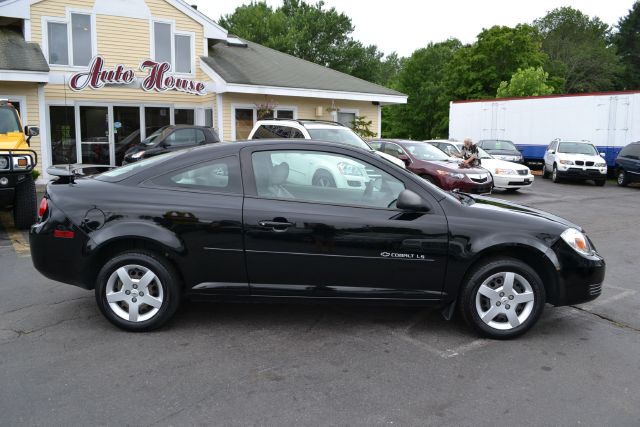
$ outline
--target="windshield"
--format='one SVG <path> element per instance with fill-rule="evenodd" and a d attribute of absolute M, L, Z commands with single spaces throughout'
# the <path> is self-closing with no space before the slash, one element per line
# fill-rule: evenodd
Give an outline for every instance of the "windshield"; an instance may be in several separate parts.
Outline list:
<path fill-rule="evenodd" d="M 598 155 L 597 151 L 593 145 L 587 143 L 571 142 L 560 142 L 559 146 L 557 151 L 561 153 L 581 154 L 588 155 Z"/>
<path fill-rule="evenodd" d="M 312 129 L 307 128 L 308 132 L 312 139 L 330 142 L 340 143 L 355 146 L 367 150 L 372 150 L 361 138 L 348 128 Z"/>
<path fill-rule="evenodd" d="M 420 142 L 418 143 L 403 143 L 402 146 L 404 148 L 412 154 L 412 156 L 419 160 L 434 161 L 445 161 L 449 160 L 449 156 L 439 149 L 428 143 Z"/>
<path fill-rule="evenodd" d="M 485 150 L 507 150 L 518 151 L 514 144 L 510 141 L 504 140 L 483 140 L 482 145 Z"/>
<path fill-rule="evenodd" d="M 113 169 L 96 176 L 95 179 L 103 181 L 112 182 L 119 181 L 133 175 L 142 169 L 150 165 L 161 162 L 172 156 L 176 156 L 176 152 L 170 152 L 164 154 L 148 158 Z"/>
<path fill-rule="evenodd" d="M 482 159 L 491 159 L 494 158 L 481 148 L 480 147 L 476 147 L 478 148 L 479 158 Z"/>
<path fill-rule="evenodd" d="M 159 140 L 163 132 L 166 128 L 161 128 L 156 131 L 150 135 L 141 142 L 142 145 L 149 146 L 155 145 Z"/>
<path fill-rule="evenodd" d="M 4 106 L 0 108 L 0 134 L 3 134 L 13 132 L 22 132 L 15 109 L 8 106 Z"/>

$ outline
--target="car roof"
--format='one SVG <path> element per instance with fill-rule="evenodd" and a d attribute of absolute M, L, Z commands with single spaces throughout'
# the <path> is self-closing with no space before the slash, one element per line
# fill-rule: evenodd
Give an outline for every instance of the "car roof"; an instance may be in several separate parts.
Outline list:
<path fill-rule="evenodd" d="M 566 142 L 575 143 L 588 144 L 592 145 L 594 144 L 590 141 L 586 140 L 568 140 L 558 139 L 557 142 Z"/>
<path fill-rule="evenodd" d="M 281 119 L 275 118 L 271 119 L 259 120 L 256 125 L 268 124 L 275 125 L 287 125 L 296 124 L 300 125 L 304 127 L 313 128 L 332 128 L 336 127 L 349 129 L 348 127 L 341 123 L 333 121 L 324 120 L 302 119 Z"/>

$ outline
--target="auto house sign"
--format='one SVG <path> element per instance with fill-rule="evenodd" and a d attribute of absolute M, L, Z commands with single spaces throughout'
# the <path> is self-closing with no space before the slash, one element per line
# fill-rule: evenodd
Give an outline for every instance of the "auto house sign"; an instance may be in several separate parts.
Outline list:
<path fill-rule="evenodd" d="M 171 64 L 167 62 L 158 62 L 151 60 L 145 60 L 139 64 L 139 71 L 144 71 L 148 74 L 142 78 L 141 87 L 144 91 L 150 91 L 163 92 L 172 90 L 197 95 L 206 95 L 205 82 L 175 76 L 171 71 Z M 110 69 L 104 67 L 105 61 L 101 56 L 96 56 L 92 60 L 87 71 L 78 72 L 73 74 L 68 83 L 70 88 L 75 91 L 80 91 L 86 88 L 99 89 L 107 85 L 128 85 L 136 81 L 135 71 L 120 64 Z"/>

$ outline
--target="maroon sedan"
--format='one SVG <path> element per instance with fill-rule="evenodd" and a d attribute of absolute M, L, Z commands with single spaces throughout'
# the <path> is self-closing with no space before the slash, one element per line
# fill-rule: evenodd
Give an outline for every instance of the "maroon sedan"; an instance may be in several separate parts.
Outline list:
<path fill-rule="evenodd" d="M 472 168 L 460 166 L 459 162 L 451 158 L 441 150 L 425 142 L 406 140 L 393 140 L 380 140 L 370 141 L 370 146 L 376 150 L 392 155 L 404 161 L 408 169 L 445 190 L 459 189 L 461 191 L 469 193 L 489 193 L 494 185 L 490 172 L 482 168 Z"/>

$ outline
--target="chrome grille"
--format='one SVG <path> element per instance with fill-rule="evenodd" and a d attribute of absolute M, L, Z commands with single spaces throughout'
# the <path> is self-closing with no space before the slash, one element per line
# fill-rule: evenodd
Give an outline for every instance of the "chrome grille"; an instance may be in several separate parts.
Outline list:
<path fill-rule="evenodd" d="M 594 162 L 592 161 L 587 161 L 586 164 L 586 166 L 593 166 L 594 164 Z"/>
<path fill-rule="evenodd" d="M 576 160 L 575 163 L 575 165 L 582 166 L 584 165 L 584 161 L 578 160 Z"/>

